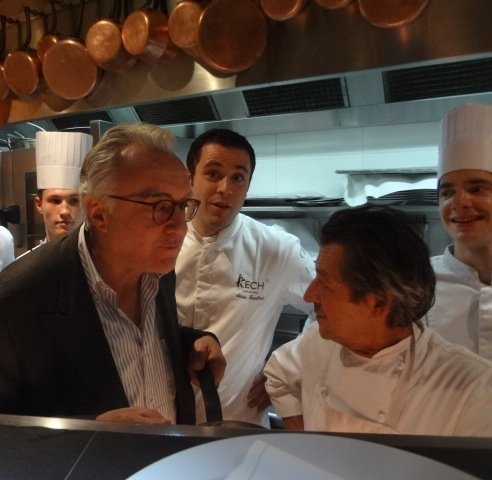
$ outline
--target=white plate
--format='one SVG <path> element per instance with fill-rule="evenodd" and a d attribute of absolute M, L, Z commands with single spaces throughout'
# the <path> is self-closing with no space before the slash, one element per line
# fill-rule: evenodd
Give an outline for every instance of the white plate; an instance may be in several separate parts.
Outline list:
<path fill-rule="evenodd" d="M 245 457 L 252 446 L 262 442 L 274 447 L 270 450 L 297 457 L 288 457 L 293 463 L 283 461 L 278 463 L 274 476 L 234 476 L 234 478 L 281 478 L 287 480 L 299 480 L 299 474 L 292 467 L 298 460 L 298 465 L 306 462 L 313 467 L 313 478 L 353 480 L 357 479 L 372 480 L 413 480 L 421 478 L 437 480 L 471 480 L 475 477 L 449 466 L 410 452 L 378 444 L 345 437 L 304 433 L 272 433 L 270 434 L 248 435 L 209 442 L 166 457 L 150 465 L 131 476 L 130 480 L 180 479 L 223 480 L 239 466 L 243 466 Z M 320 470 L 326 474 L 321 477 L 314 474 Z M 306 480 L 310 475 L 303 475 L 301 480 Z"/>

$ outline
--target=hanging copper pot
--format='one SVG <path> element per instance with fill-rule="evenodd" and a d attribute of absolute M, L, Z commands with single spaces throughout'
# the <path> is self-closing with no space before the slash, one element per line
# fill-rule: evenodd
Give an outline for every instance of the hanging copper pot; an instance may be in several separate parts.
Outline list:
<path fill-rule="evenodd" d="M 198 42 L 198 28 L 200 19 L 204 9 L 204 5 L 200 2 L 188 0 L 184 0 L 176 5 L 171 12 L 169 16 L 168 25 L 169 35 L 173 43 L 195 59 L 199 59 Z"/>
<path fill-rule="evenodd" d="M 75 100 L 83 98 L 89 95 L 95 88 L 101 79 L 102 72 L 89 54 L 85 46 L 79 38 L 69 38 L 59 41 L 46 51 L 43 63 L 43 72 L 46 82 L 51 90 L 60 97 L 69 100 Z M 80 0 L 78 26 L 74 36 L 79 37 L 83 17 L 84 7 L 84 0 Z"/>
<path fill-rule="evenodd" d="M 163 58 L 176 55 L 177 49 L 172 42 L 169 36 L 168 27 L 168 18 L 164 11 L 163 3 L 158 0 L 147 0 L 142 9 L 132 12 L 123 23 L 122 32 L 123 45 L 130 54 L 136 56 L 145 63 L 151 65 L 155 65 Z"/>
<path fill-rule="evenodd" d="M 304 9 L 307 4 L 307 0 L 260 0 L 260 4 L 263 12 L 269 18 L 276 21 L 284 21 L 292 18 L 299 14 Z"/>
<path fill-rule="evenodd" d="M 60 40 L 60 36 L 57 32 L 57 20 L 56 5 L 54 0 L 50 0 L 52 24 L 49 29 L 47 25 L 48 20 L 48 16 L 45 16 L 44 19 L 45 33 L 39 40 L 36 47 L 37 55 L 40 61 L 43 62 L 46 51 L 52 46 Z"/>
<path fill-rule="evenodd" d="M 370 23 L 375 26 L 382 28 L 394 28 L 411 22 L 419 16 L 430 0 L 358 0 L 359 5 L 359 9 L 363 17 Z"/>
<path fill-rule="evenodd" d="M 198 37 L 198 44 L 200 55 L 208 65 L 219 72 L 228 74 L 237 73 L 251 67 L 261 56 L 265 50 L 267 39 L 267 26 L 265 17 L 257 5 L 249 0 L 215 0 L 205 8 L 199 22 Z"/>
<path fill-rule="evenodd" d="M 121 14 L 122 6 L 121 0 L 114 0 L 112 13 L 109 18 L 100 20 L 90 27 L 86 35 L 85 43 L 89 54 L 100 68 L 107 71 L 120 74 L 125 72 L 132 68 L 136 63 L 137 57 L 129 54 L 123 45 L 122 32 L 122 27 L 119 22 Z M 128 2 L 125 0 L 125 6 Z"/>
<path fill-rule="evenodd" d="M 315 0 L 317 4 L 323 8 L 332 10 L 335 9 L 343 8 L 345 7 L 354 1 L 355 0 Z"/>
<path fill-rule="evenodd" d="M 31 37 L 31 12 L 29 7 L 25 6 L 24 10 L 26 21 L 26 33 L 25 40 L 18 50 L 8 54 L 3 65 L 5 78 L 6 83 L 11 90 L 18 95 L 23 96 L 27 96 L 33 94 L 38 88 L 42 82 L 42 74 L 41 63 L 38 58 L 35 50 L 30 47 Z"/>

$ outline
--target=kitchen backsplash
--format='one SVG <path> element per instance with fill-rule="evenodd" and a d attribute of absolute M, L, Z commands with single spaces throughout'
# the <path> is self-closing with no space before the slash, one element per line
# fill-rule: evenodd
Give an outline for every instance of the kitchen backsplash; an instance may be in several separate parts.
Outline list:
<path fill-rule="evenodd" d="M 341 175 L 334 172 L 339 170 L 382 169 L 429 167 L 436 167 L 440 126 L 439 122 L 386 126 L 322 130 L 309 132 L 255 136 L 248 137 L 254 148 L 257 156 L 257 164 L 248 196 L 252 197 L 320 194 L 330 198 L 342 198 L 344 190 Z"/>

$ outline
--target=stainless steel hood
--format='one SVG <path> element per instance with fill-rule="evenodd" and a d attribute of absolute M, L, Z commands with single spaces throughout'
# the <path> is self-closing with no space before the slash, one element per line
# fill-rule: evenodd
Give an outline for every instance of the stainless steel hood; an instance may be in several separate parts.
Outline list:
<path fill-rule="evenodd" d="M 149 122 L 170 127 L 178 136 L 191 138 L 202 131 L 217 125 L 233 128 L 246 135 L 436 121 L 450 108 L 465 101 L 492 103 L 492 3 L 481 0 L 431 0 L 419 18 L 408 25 L 393 29 L 383 29 L 372 26 L 359 13 L 356 2 L 341 10 L 324 10 L 312 1 L 300 16 L 285 22 L 269 22 L 268 48 L 258 62 L 249 70 L 233 76 L 217 77 L 184 54 L 153 68 L 139 64 L 127 74 L 120 76 L 106 73 L 100 86 L 90 97 L 79 101 L 63 112 L 54 112 L 38 98 L 14 100 L 9 123 L 0 130 L 0 138 L 10 135 L 32 136 L 39 127 L 52 130 L 88 125 L 91 120 L 103 120 L 115 123 Z"/>

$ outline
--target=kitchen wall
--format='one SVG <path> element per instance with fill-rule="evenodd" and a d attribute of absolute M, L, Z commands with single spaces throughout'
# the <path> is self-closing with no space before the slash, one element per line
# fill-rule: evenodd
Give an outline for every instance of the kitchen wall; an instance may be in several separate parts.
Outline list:
<path fill-rule="evenodd" d="M 257 154 L 257 165 L 248 196 L 282 196 L 306 194 L 318 194 L 333 198 L 343 197 L 342 175 L 334 172 L 339 170 L 432 167 L 437 167 L 437 150 L 440 128 L 439 122 L 423 122 L 410 124 L 340 129 L 318 130 L 309 132 L 248 136 Z"/>

